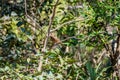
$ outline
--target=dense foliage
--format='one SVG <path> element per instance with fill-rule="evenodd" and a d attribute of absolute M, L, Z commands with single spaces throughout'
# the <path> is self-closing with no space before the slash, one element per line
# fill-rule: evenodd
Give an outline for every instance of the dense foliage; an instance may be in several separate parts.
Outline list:
<path fill-rule="evenodd" d="M 22 80 L 110 80 L 119 79 L 120 72 L 118 71 L 119 69 L 115 67 L 117 63 L 117 59 L 120 53 L 119 51 L 120 49 L 119 45 L 120 39 L 119 41 L 120 33 L 119 35 L 120 29 L 120 1 L 114 0 L 0 0 L 0 79 L 3 80 L 17 80 L 15 79 Z M 117 47 L 114 47 L 114 41 L 116 41 Z"/>

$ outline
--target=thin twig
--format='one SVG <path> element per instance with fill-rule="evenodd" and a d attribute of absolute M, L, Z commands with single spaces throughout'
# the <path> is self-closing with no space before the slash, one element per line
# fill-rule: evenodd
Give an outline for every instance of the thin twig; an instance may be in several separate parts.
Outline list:
<path fill-rule="evenodd" d="M 42 67 L 43 61 L 43 56 L 41 54 L 39 61 L 38 68 L 37 69 L 40 73 L 42 71 Z"/>
<path fill-rule="evenodd" d="M 38 27 L 36 28 L 41 28 L 41 27 L 33 18 L 28 15 L 27 10 L 27 4 L 26 0 L 24 0 L 25 6 L 25 13 L 27 21 L 27 22 L 35 28 Z"/>
<path fill-rule="evenodd" d="M 59 1 L 60 0 L 57 0 L 53 8 L 52 15 L 50 18 L 49 26 L 48 29 L 46 38 L 44 43 L 44 47 L 43 47 L 42 51 L 45 52 L 47 43 L 48 43 L 48 40 L 50 32 L 51 27 L 55 14 L 57 5 Z"/>
<path fill-rule="evenodd" d="M 101 63 L 100 62 L 103 58 L 104 54 L 105 56 L 106 50 L 103 50 L 100 56 L 97 61 L 97 63 Z"/>
<path fill-rule="evenodd" d="M 79 38 L 75 38 L 80 35 L 76 35 L 76 36 L 67 37 L 66 39 L 60 41 L 63 42 L 65 41 L 73 38 L 77 39 Z"/>
<path fill-rule="evenodd" d="M 54 46 L 61 44 L 64 42 L 73 38 L 78 40 L 85 41 L 88 37 L 88 36 L 84 38 L 86 39 L 82 40 L 79 38 L 76 37 L 80 35 L 78 34 L 76 34 L 76 36 L 67 37 L 67 38 L 62 40 L 58 43 L 55 43 Z"/>
<path fill-rule="evenodd" d="M 70 24 L 74 22 L 82 21 L 84 19 L 80 17 L 78 19 L 72 20 L 59 25 L 58 26 L 58 27 L 50 31 L 51 32 L 53 32 L 59 29 L 65 25 Z"/>
<path fill-rule="evenodd" d="M 26 16 L 29 20 L 30 18 L 30 22 L 28 19 L 27 22 L 34 27 L 38 28 L 42 28 L 41 27 L 32 17 L 30 17 L 27 13 Z"/>

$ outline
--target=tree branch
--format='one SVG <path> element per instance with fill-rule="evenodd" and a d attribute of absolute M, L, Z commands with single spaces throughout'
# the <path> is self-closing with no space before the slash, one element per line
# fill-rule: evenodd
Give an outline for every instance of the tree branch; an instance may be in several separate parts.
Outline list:
<path fill-rule="evenodd" d="M 44 44 L 44 46 L 42 50 L 42 52 L 45 52 L 46 50 L 46 45 L 47 45 L 50 32 L 51 27 L 55 14 L 57 5 L 59 1 L 60 0 L 57 0 L 53 8 L 52 15 L 51 14 L 49 25 L 46 37 Z"/>
<path fill-rule="evenodd" d="M 59 29 L 65 25 L 70 24 L 74 22 L 76 22 L 84 20 L 84 19 L 80 17 L 78 18 L 77 19 L 66 22 L 57 26 L 58 27 L 50 31 L 51 32 L 53 32 Z"/>

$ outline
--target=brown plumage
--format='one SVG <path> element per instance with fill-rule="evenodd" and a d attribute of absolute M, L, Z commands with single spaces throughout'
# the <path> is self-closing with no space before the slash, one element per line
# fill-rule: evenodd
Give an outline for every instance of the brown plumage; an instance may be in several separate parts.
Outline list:
<path fill-rule="evenodd" d="M 61 42 L 61 40 L 56 37 L 52 34 L 50 34 L 50 38 L 53 43 L 56 44 L 60 44 Z"/>

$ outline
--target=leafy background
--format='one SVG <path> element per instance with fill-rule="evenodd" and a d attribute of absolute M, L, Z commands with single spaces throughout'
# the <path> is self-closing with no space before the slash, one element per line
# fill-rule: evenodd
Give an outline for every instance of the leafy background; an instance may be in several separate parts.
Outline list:
<path fill-rule="evenodd" d="M 15 79 L 22 80 L 109 80 L 118 79 L 118 76 L 114 76 L 110 58 L 110 53 L 111 49 L 108 50 L 106 46 L 111 46 L 111 41 L 116 39 L 117 35 L 115 34 L 118 33 L 120 28 L 120 2 L 116 0 L 59 0 L 0 0 L 0 79 L 3 80 L 17 80 Z M 54 39 L 55 38 L 61 41 L 58 45 Z M 44 44 L 47 37 L 47 45 Z M 43 50 L 45 46 L 45 50 Z M 53 35 L 53 40 L 52 38 Z"/>

